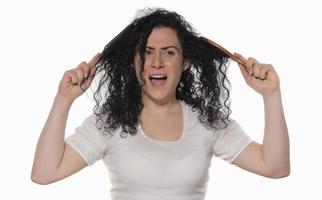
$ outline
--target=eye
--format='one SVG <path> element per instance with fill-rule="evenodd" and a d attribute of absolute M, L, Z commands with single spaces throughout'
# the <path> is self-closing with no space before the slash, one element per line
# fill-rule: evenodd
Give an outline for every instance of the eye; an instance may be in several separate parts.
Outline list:
<path fill-rule="evenodd" d="M 168 50 L 164 52 L 166 53 L 164 54 L 169 55 L 174 55 L 176 53 L 174 51 Z"/>
<path fill-rule="evenodd" d="M 145 55 L 147 55 L 151 54 L 151 51 L 147 49 L 145 51 Z"/>

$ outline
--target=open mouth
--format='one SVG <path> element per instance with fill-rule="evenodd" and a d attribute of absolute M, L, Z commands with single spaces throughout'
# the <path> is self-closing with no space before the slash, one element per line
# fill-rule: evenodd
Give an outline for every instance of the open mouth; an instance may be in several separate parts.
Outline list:
<path fill-rule="evenodd" d="M 151 75 L 150 77 L 149 75 L 149 79 L 150 81 L 152 86 L 156 87 L 160 87 L 165 85 L 167 78 L 167 76 L 163 75 Z"/>

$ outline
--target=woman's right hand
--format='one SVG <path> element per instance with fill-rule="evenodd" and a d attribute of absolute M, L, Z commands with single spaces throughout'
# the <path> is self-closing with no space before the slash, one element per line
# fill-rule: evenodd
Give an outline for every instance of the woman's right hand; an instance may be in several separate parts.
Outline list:
<path fill-rule="evenodd" d="M 65 71 L 65 72 L 62 79 L 59 84 L 58 93 L 58 95 L 71 102 L 72 102 L 78 97 L 84 93 L 89 86 L 90 86 L 95 74 L 96 70 L 96 65 L 101 54 L 97 53 L 90 61 L 88 64 L 84 61 L 79 64 L 76 68 L 69 70 Z"/>

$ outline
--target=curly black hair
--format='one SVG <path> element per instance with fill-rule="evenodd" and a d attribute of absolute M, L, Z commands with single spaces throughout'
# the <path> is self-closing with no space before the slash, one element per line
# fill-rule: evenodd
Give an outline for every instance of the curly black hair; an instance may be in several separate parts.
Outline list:
<path fill-rule="evenodd" d="M 98 87 L 94 94 L 96 104 L 93 110 L 96 117 L 96 126 L 101 121 L 105 131 L 109 133 L 118 128 L 122 128 L 121 134 L 122 138 L 129 134 L 136 135 L 140 114 L 143 108 L 142 97 L 142 87 L 137 79 L 135 74 L 134 57 L 138 51 L 141 61 L 140 77 L 144 82 L 143 78 L 144 54 L 146 50 L 147 40 L 150 34 L 154 28 L 163 27 L 167 27 L 175 30 L 183 51 L 183 59 L 189 61 L 190 67 L 182 73 L 180 81 L 176 89 L 176 98 L 183 101 L 192 107 L 193 111 L 198 110 L 199 115 L 198 120 L 207 128 L 224 128 L 229 124 L 230 104 L 230 83 L 226 76 L 228 57 L 225 53 L 211 45 L 200 37 L 188 22 L 178 13 L 159 8 L 153 9 L 148 8 L 141 10 L 141 16 L 136 18 L 122 31 L 106 45 L 98 61 L 96 74 L 103 73 L 100 78 Z M 105 92 L 103 99 L 101 92 Z M 219 125 L 224 124 L 224 127 Z"/>

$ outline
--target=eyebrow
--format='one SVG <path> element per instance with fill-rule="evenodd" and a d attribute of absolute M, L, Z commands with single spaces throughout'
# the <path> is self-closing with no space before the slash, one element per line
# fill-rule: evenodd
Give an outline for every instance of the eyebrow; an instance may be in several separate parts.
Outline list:
<path fill-rule="evenodd" d="M 166 50 L 170 48 L 175 48 L 179 53 L 179 49 L 175 46 L 170 46 L 172 45 L 161 48 L 162 50 Z M 147 49 L 153 50 L 156 48 L 148 46 L 147 45 Z"/>

